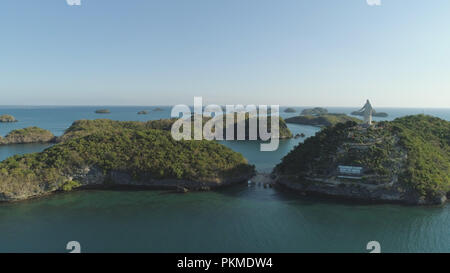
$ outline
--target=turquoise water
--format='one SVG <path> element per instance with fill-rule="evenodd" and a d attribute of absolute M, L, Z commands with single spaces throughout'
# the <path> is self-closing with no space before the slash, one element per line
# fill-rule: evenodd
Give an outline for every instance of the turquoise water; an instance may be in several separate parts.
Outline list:
<path fill-rule="evenodd" d="M 53 195 L 38 199 L 21 202 L 0 204 L 0 252 L 66 252 L 65 246 L 68 241 L 76 240 L 81 243 L 82 251 L 91 252 L 366 252 L 366 243 L 373 240 L 379 241 L 383 252 L 450 252 L 450 206 L 436 207 L 411 207 L 396 205 L 365 205 L 299 196 L 292 193 L 255 186 L 241 185 L 212 192 L 181 194 L 174 194 L 161 191 L 85 191 Z M 137 116 L 136 111 L 150 109 L 153 107 L 108 107 L 113 112 L 109 115 L 93 114 L 95 109 L 103 107 L 0 107 L 0 112 L 14 115 L 20 122 L 12 124 L 0 124 L 0 134 L 4 135 L 13 129 L 31 126 L 43 127 L 59 135 L 75 120 L 82 118 L 108 118 L 120 120 L 141 120 L 165 118 L 169 116 L 169 106 L 162 112 L 152 112 L 147 116 Z M 226 142 L 227 146 L 243 154 L 260 171 L 268 171 L 303 138 L 282 141 L 278 150 L 274 152 L 259 152 L 259 142 Z M 450 109 L 377 109 L 391 114 L 390 119 L 408 114 L 424 113 L 431 114 L 450 120 Z M 49 145 L 34 144 L 24 145 L 0 146 L 0 161 L 14 154 L 40 151 Z M 294 133 L 304 133 L 308 136 L 314 135 L 318 129 L 310 126 L 288 125 Z M 351 112 L 351 108 L 328 108 L 334 112 Z"/>

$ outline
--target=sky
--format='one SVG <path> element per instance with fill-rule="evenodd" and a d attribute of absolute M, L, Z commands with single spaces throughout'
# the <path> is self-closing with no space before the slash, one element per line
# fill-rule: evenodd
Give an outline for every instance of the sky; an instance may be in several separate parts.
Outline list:
<path fill-rule="evenodd" d="M 305 106 L 362 106 L 367 98 L 376 107 L 450 107 L 450 0 L 381 0 L 380 6 L 369 6 L 365 0 L 115 0 L 81 0 L 81 6 L 69 6 L 65 0 L 1 0 L 0 13 L 0 105 L 156 105 L 193 104 L 193 96 L 202 96 L 205 104 L 271 104 Z"/>

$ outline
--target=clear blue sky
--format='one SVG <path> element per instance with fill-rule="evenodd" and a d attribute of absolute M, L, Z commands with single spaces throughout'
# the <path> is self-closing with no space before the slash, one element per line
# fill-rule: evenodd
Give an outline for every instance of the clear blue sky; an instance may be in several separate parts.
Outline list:
<path fill-rule="evenodd" d="M 0 12 L 0 105 L 12 104 L 17 105 L 136 105 L 193 104 L 193 96 L 203 96 L 205 103 L 226 104 L 266 104 L 324 106 L 361 106 L 369 97 L 376 107 L 450 107 L 450 0 L 382 0 L 382 5 L 377 7 L 370 6 L 363 0 L 90 0 L 82 0 L 82 6 L 68 6 L 65 0 L 1 0 Z"/>

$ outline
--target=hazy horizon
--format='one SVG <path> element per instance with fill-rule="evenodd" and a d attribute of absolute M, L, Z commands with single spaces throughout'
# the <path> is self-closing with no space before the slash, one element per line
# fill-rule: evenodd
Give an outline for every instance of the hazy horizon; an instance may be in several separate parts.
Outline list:
<path fill-rule="evenodd" d="M 175 105 L 164 104 L 144 105 L 146 104 L 140 105 L 114 105 L 96 104 L 98 105 L 93 104 L 89 105 L 90 104 L 77 104 L 69 105 L 71 104 L 64 105 L 66 104 L 54 105 L 50 104 L 34 105 L 31 104 L 27 105 L 16 105 L 12 104 L 8 105 L 0 105 L 0 109 L 2 107 L 172 107 Z M 363 105 L 355 106 L 338 106 L 316 105 L 278 105 L 281 107 L 287 107 L 310 108 L 317 107 L 328 108 L 361 108 Z M 412 107 L 390 106 L 387 107 L 383 106 L 378 106 L 375 108 L 386 109 L 445 109 L 450 109 L 450 107 Z M 183 104 L 188 106 L 193 108 L 193 104 Z M 227 104 L 216 104 L 221 106 L 225 106 Z M 203 106 L 207 106 L 209 104 L 203 104 Z"/>
<path fill-rule="evenodd" d="M 0 23 L 2 32 L 0 75 L 1 105 L 94 106 L 136 106 L 192 104 L 194 96 L 202 96 L 205 104 L 272 104 L 288 106 L 361 107 L 368 98 L 376 108 L 448 108 L 450 100 L 450 57 L 449 0 L 426 1 L 417 0 L 403 1 L 381 0 L 381 6 L 369 6 L 365 0 L 340 1 L 326 0 L 307 1 L 235 0 L 222 1 L 194 0 L 151 1 L 145 0 L 128 1 L 118 0 L 104 1 L 82 0 L 80 6 L 68 6 L 65 0 L 39 1 L 4 0 L 0 12 Z"/>

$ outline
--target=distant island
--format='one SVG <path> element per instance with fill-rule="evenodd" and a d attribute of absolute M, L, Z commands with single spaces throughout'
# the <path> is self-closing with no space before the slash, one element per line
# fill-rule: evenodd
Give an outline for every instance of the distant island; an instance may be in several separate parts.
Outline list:
<path fill-rule="evenodd" d="M 287 108 L 283 111 L 286 113 L 294 113 L 297 111 L 293 108 Z"/>
<path fill-rule="evenodd" d="M 339 123 L 344 123 L 350 121 L 361 124 L 362 120 L 352 117 L 345 114 L 323 114 L 321 115 L 304 115 L 293 117 L 288 118 L 284 121 L 287 123 L 299 124 L 303 125 L 322 126 L 331 126 L 335 125 Z"/>
<path fill-rule="evenodd" d="M 167 131 L 170 131 L 173 124 L 177 119 L 167 119 L 153 120 L 144 122 L 134 121 L 115 121 L 107 119 L 98 119 L 94 120 L 80 120 L 73 123 L 57 141 L 60 142 L 66 141 L 69 139 L 85 136 L 96 132 L 118 130 L 122 128 L 126 128 L 136 130 L 155 129 Z M 280 116 L 279 129 L 279 139 L 293 138 L 293 135 L 282 118 Z M 246 134 L 245 139 L 249 138 L 248 132 L 249 122 L 248 115 L 245 121 Z M 235 135 L 236 137 L 238 123 L 237 125 L 236 119 L 233 124 L 235 131 Z M 211 118 L 203 118 L 203 124 L 205 124 Z M 270 118 L 268 118 L 268 129 L 270 132 Z M 226 124 L 224 120 L 223 126 L 226 134 Z M 226 138 L 225 134 L 223 138 Z"/>
<path fill-rule="evenodd" d="M 0 122 L 3 123 L 17 122 L 19 122 L 15 119 L 16 118 L 11 115 L 3 114 L 5 115 L 0 115 Z"/>
<path fill-rule="evenodd" d="M 278 185 L 309 194 L 315 194 L 368 201 L 389 202 L 396 202 L 419 205 L 436 204 L 443 204 L 450 194 L 450 122 L 434 117 L 422 115 L 401 117 L 390 122 L 380 122 L 368 127 L 363 127 L 352 121 L 325 128 L 312 137 L 307 139 L 283 158 L 281 163 L 276 166 L 273 173 Z"/>
<path fill-rule="evenodd" d="M 20 129 L 11 131 L 5 138 L 0 137 L 0 145 L 15 144 L 40 143 L 47 143 L 55 141 L 55 137 L 50 131 L 36 127 L 27 127 L 29 128 Z"/>
<path fill-rule="evenodd" d="M 164 109 L 157 107 L 158 108 L 154 108 L 153 111 L 164 111 Z"/>
<path fill-rule="evenodd" d="M 109 114 L 110 112 L 110 110 L 108 109 L 98 109 L 100 110 L 96 110 L 95 113 L 100 114 Z"/>
<path fill-rule="evenodd" d="M 374 110 L 373 109 L 372 116 L 377 117 L 388 117 L 388 113 L 382 112 L 377 112 Z M 350 114 L 352 115 L 359 116 L 363 116 L 363 113 L 359 111 L 354 111 Z"/>
<path fill-rule="evenodd" d="M 140 111 L 136 114 L 141 115 L 147 115 L 149 112 L 145 110 L 141 110 L 143 111 Z"/>
<path fill-rule="evenodd" d="M 300 113 L 303 115 L 323 115 L 328 114 L 328 110 L 324 108 L 318 107 L 314 107 L 316 108 L 305 109 Z"/>
<path fill-rule="evenodd" d="M 289 128 L 288 128 L 286 123 L 284 119 L 278 116 L 279 120 L 279 139 L 288 139 L 293 137 L 293 135 Z M 250 120 L 248 115 L 246 115 L 245 120 L 245 134 L 246 132 L 245 139 L 248 140 L 249 138 L 249 132 Z M 234 119 L 236 121 L 233 123 L 234 129 L 234 138 L 237 139 L 237 136 L 238 124 L 236 116 Z M 268 132 L 271 132 L 271 116 L 267 116 L 267 128 Z M 224 140 L 226 137 L 226 130 L 227 126 L 224 120 L 224 126 L 223 124 L 224 132 Z M 259 120 L 258 122 L 258 130 L 257 139 L 260 139 L 259 130 Z M 231 114 L 226 114 L 229 115 Z"/>
<path fill-rule="evenodd" d="M 183 192 L 191 190 L 207 190 L 217 187 L 246 181 L 254 175 L 254 166 L 248 164 L 244 157 L 239 153 L 235 152 L 223 145 L 213 141 L 174 141 L 169 132 L 157 129 L 129 128 L 111 125 L 108 130 L 106 126 L 97 129 L 91 128 L 92 134 L 78 137 L 74 136 L 39 153 L 13 156 L 0 163 L 0 201 L 13 201 L 42 196 L 54 192 L 72 190 L 76 188 L 86 189 L 95 188 L 134 187 L 156 189 L 172 189 Z"/>

